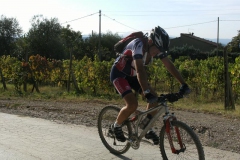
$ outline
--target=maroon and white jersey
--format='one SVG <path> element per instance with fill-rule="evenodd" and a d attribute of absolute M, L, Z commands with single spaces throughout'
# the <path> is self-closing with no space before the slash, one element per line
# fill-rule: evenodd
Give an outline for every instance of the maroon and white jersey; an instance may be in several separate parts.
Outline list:
<path fill-rule="evenodd" d="M 143 62 L 145 66 L 145 62 L 147 53 L 144 52 L 144 46 L 142 40 L 139 38 L 135 38 L 137 39 L 132 40 L 125 48 L 121 55 L 118 57 L 114 63 L 114 64 L 118 70 L 122 72 L 128 76 L 136 76 L 136 72 L 134 62 L 133 64 L 133 60 L 139 59 L 143 59 Z"/>

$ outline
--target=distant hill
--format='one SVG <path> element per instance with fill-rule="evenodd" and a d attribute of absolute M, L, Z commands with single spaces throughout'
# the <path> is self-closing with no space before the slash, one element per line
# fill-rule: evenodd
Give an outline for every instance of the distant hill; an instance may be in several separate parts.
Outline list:
<path fill-rule="evenodd" d="M 231 39 L 219 39 L 219 43 L 223 44 L 221 45 L 226 45 L 233 40 Z M 213 42 L 217 42 L 217 39 L 214 39 L 204 38 Z"/>
<path fill-rule="evenodd" d="M 83 41 L 84 40 L 90 37 L 85 35 L 83 36 L 82 37 Z"/>

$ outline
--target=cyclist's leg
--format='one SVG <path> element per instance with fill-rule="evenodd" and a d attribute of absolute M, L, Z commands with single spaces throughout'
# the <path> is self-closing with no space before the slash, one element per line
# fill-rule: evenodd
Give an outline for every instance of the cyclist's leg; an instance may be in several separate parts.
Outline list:
<path fill-rule="evenodd" d="M 134 113 L 137 108 L 138 104 L 137 99 L 133 93 L 130 86 L 128 82 L 125 78 L 123 78 L 119 77 L 121 78 L 116 78 L 113 82 L 114 85 L 116 89 L 123 98 L 126 104 L 120 111 L 118 115 L 115 123 L 113 127 L 114 127 L 114 132 L 117 139 L 118 140 L 123 142 L 127 140 L 126 139 L 123 133 L 121 126 L 124 120 L 125 120 L 133 113 Z"/>
<path fill-rule="evenodd" d="M 116 121 L 117 123 L 117 124 L 121 125 L 123 121 L 127 119 L 131 114 L 135 112 L 138 106 L 137 98 L 136 97 L 132 91 L 130 86 L 127 80 L 123 78 L 116 78 L 113 82 L 114 85 L 116 89 L 123 98 L 125 102 L 126 106 L 123 107 L 120 111 Z"/>
<path fill-rule="evenodd" d="M 123 121 L 127 119 L 137 108 L 138 104 L 137 99 L 134 94 L 133 95 L 132 89 L 136 90 L 137 87 L 138 91 L 140 87 L 141 88 L 137 79 L 137 77 L 131 77 L 127 76 L 114 67 L 113 67 L 111 71 L 110 77 L 113 84 L 115 88 L 122 97 L 124 100 L 126 105 L 121 110 L 118 116 L 116 121 L 118 125 L 121 125 Z M 136 86 L 132 84 L 137 84 Z"/>
<path fill-rule="evenodd" d="M 132 92 L 130 93 L 129 93 L 123 97 L 124 100 L 126 104 L 127 105 L 123 107 L 120 111 L 116 121 L 118 124 L 122 124 L 122 122 L 128 118 L 131 114 L 135 112 L 138 106 L 138 103 L 136 98 L 133 92 Z"/>

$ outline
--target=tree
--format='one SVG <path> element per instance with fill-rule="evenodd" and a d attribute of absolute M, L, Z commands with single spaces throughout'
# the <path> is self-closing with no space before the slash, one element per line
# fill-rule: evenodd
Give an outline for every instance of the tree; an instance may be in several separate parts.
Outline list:
<path fill-rule="evenodd" d="M 72 52 L 73 56 L 77 59 L 83 58 L 84 56 L 83 50 L 82 45 L 83 47 L 83 41 L 82 36 L 80 31 L 75 31 L 70 28 L 70 25 L 67 25 L 67 27 L 62 28 L 61 35 L 62 40 L 65 47 L 65 51 L 67 55 L 65 56 L 69 58 L 69 53 Z"/>
<path fill-rule="evenodd" d="M 109 60 L 113 58 L 116 58 L 116 53 L 114 51 L 114 44 L 115 44 L 120 40 L 122 39 L 117 33 L 113 34 L 112 32 L 108 31 L 105 35 L 104 33 L 101 39 L 101 45 L 109 51 L 107 52 L 103 52 L 102 55 L 102 59 L 107 60 Z"/>
<path fill-rule="evenodd" d="M 3 15 L 1 15 L 0 24 L 0 56 L 3 55 L 9 55 L 13 56 L 14 54 L 14 50 L 16 46 L 15 47 L 15 42 L 20 36 L 22 32 L 22 30 L 20 26 L 19 25 L 18 21 L 14 18 L 8 18 Z"/>
<path fill-rule="evenodd" d="M 94 32 L 90 35 L 89 34 L 89 38 L 85 39 L 84 48 L 85 55 L 93 60 L 94 60 L 95 55 L 98 55 L 99 43 L 99 37 L 98 33 Z"/>
<path fill-rule="evenodd" d="M 229 53 L 233 52 L 231 53 L 236 52 L 238 52 L 239 54 L 240 50 L 240 30 L 238 30 L 238 35 L 232 38 L 232 41 L 228 43 L 227 48 L 227 52 Z"/>
<path fill-rule="evenodd" d="M 121 38 L 116 32 L 116 34 L 112 34 L 110 31 L 105 34 L 102 34 L 101 41 L 101 60 L 110 60 L 112 58 L 116 58 L 115 52 L 114 52 L 113 48 L 114 44 L 118 42 Z M 85 40 L 85 52 L 88 54 L 84 54 L 88 56 L 90 50 L 90 53 L 94 53 L 96 54 L 99 48 L 98 49 L 99 41 L 99 35 L 97 33 L 93 33 L 93 34 L 89 36 L 89 38 Z M 93 60 L 94 58 L 94 54 L 90 54 L 90 56 Z"/>
<path fill-rule="evenodd" d="M 57 18 L 53 18 L 49 19 L 45 18 L 41 15 L 38 15 L 33 17 L 31 21 L 31 25 L 32 25 L 29 31 L 28 36 L 30 48 L 30 52 L 35 55 L 38 54 L 44 57 L 54 59 L 60 59 L 69 58 L 64 56 L 64 48 L 63 43 L 61 38 L 61 34 L 62 28 Z"/>
<path fill-rule="evenodd" d="M 28 56 L 29 52 L 28 54 L 29 50 L 29 42 L 28 38 L 24 33 L 24 35 L 16 40 L 15 44 L 16 46 L 14 54 L 18 59 L 23 60 L 27 62 L 28 60 L 29 54 Z"/>

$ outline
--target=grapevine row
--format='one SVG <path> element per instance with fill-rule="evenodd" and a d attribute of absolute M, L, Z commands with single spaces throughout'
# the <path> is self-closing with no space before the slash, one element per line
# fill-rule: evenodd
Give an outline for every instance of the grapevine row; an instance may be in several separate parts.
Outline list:
<path fill-rule="evenodd" d="M 4 56 L 0 57 L 0 78 L 1 82 L 10 83 L 14 84 L 16 90 L 21 92 L 21 87 L 24 83 L 45 85 L 54 86 L 62 86 L 67 82 L 70 71 L 69 69 L 70 61 L 68 60 L 57 60 L 47 59 L 39 55 L 29 57 L 28 62 L 20 61 L 16 57 Z M 213 99 L 218 99 L 224 97 L 224 67 L 223 58 L 219 57 L 211 57 L 205 60 L 192 60 L 188 59 L 182 60 L 178 59 L 174 62 L 175 64 L 182 74 L 184 78 L 190 86 L 192 90 L 192 95 L 197 98 L 201 98 L 210 100 Z M 100 61 L 96 58 L 93 60 L 85 56 L 82 60 L 73 60 L 72 65 L 72 73 L 73 73 L 79 89 L 81 93 L 93 94 L 95 95 L 108 94 L 110 95 L 115 93 L 112 84 L 110 83 L 109 76 L 110 71 L 113 61 Z M 160 92 L 173 92 L 178 90 L 179 86 L 178 82 L 172 78 L 172 77 L 167 71 L 159 59 L 156 59 L 148 68 L 149 76 L 151 84 Z M 235 63 L 230 63 L 229 66 L 230 78 L 232 83 L 233 93 L 236 100 L 240 94 L 240 57 L 235 59 Z"/>

